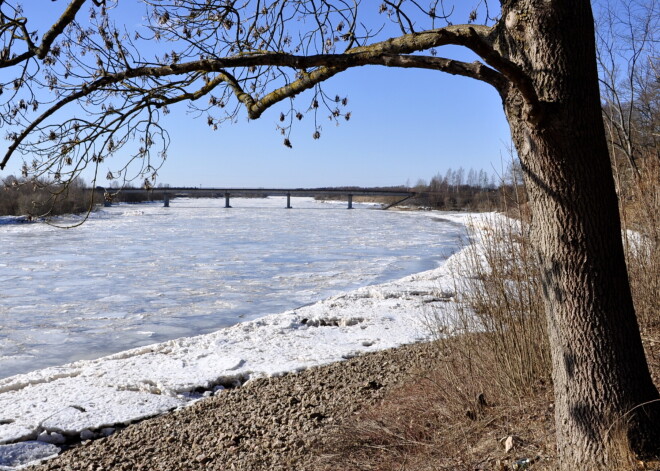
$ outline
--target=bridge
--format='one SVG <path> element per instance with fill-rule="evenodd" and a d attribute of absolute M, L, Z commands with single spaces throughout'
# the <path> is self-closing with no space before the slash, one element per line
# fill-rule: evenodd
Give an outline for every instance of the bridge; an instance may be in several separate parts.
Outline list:
<path fill-rule="evenodd" d="M 336 188 L 306 188 L 286 189 L 264 188 L 198 188 L 172 187 L 152 189 L 139 189 L 131 188 L 114 190 L 97 187 L 96 191 L 103 191 L 105 204 L 109 207 L 115 194 L 120 193 L 152 193 L 156 192 L 163 195 L 164 206 L 169 207 L 171 197 L 225 197 L 225 208 L 231 208 L 230 199 L 240 197 L 286 196 L 286 208 L 291 209 L 291 197 L 316 197 L 333 196 L 346 197 L 349 209 L 353 209 L 353 196 L 372 196 L 401 198 L 383 207 L 383 209 L 388 209 L 416 196 L 416 192 L 404 190 Z"/>

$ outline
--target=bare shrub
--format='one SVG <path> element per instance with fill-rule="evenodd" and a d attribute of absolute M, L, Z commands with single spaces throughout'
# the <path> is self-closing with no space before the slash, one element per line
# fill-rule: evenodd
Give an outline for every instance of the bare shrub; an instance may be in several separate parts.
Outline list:
<path fill-rule="evenodd" d="M 534 259 L 529 240 L 528 225 L 523 221 L 511 219 L 498 214 L 491 213 L 474 219 L 470 225 L 469 234 L 474 243 L 467 247 L 451 264 L 456 276 L 456 299 L 458 308 L 455 317 L 449 320 L 453 332 L 459 334 L 481 331 L 483 335 L 466 337 L 458 353 L 468 368 L 476 371 L 489 368 L 476 376 L 492 376 L 498 386 L 519 396 L 527 394 L 531 386 L 539 381 L 549 381 L 550 371 L 550 356 L 538 266 Z M 445 326 L 446 320 L 436 318 L 436 328 L 446 331 L 450 326 Z M 492 368 L 490 357 L 496 358 L 496 368 Z"/>
<path fill-rule="evenodd" d="M 533 259 L 526 222 L 494 214 L 476 215 L 469 225 L 469 237 L 472 244 L 448 261 L 454 273 L 456 298 L 452 312 L 437 312 L 426 321 L 437 337 L 438 361 L 395 391 L 378 407 L 364 413 L 342 429 L 328 447 L 330 451 L 325 457 L 326 469 L 362 470 L 519 469 L 530 465 L 539 470 L 556 468 L 554 445 L 554 415 L 551 398 L 550 357 L 537 265 Z M 510 451 L 503 448 L 507 437 L 516 444 Z M 526 211 L 516 205 L 515 213 L 523 217 Z"/>
<path fill-rule="evenodd" d="M 649 158 L 639 163 L 639 173 L 631 180 L 625 183 L 619 180 L 622 219 L 624 224 L 625 246 L 630 283 L 638 319 L 642 327 L 660 327 L 660 313 L 658 307 L 658 298 L 660 294 L 660 165 L 656 159 Z"/>
<path fill-rule="evenodd" d="M 56 183 L 44 180 L 33 180 L 19 179 L 10 176 L 5 179 L 0 186 L 0 215 L 8 215 L 38 217 L 50 216 L 62 214 L 83 213 L 89 211 L 92 206 L 92 192 L 88 190 L 83 182 L 77 179 L 65 183 Z"/>

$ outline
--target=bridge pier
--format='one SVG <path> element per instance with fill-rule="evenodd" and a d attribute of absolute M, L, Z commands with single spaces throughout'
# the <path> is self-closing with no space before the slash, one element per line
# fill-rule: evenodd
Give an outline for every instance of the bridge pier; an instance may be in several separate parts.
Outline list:
<path fill-rule="evenodd" d="M 346 209 L 353 209 L 353 196 L 354 195 L 350 194 L 348 196 L 348 208 Z"/>
<path fill-rule="evenodd" d="M 225 208 L 231 208 L 230 201 L 230 193 L 227 192 L 224 194 L 225 198 Z"/>
<path fill-rule="evenodd" d="M 286 209 L 292 209 L 292 207 L 290 203 L 291 198 L 291 194 L 289 193 L 287 193 L 287 204 Z"/>
<path fill-rule="evenodd" d="M 165 207 L 169 207 L 170 205 L 170 200 L 169 193 L 164 193 L 164 199 L 163 206 Z"/>

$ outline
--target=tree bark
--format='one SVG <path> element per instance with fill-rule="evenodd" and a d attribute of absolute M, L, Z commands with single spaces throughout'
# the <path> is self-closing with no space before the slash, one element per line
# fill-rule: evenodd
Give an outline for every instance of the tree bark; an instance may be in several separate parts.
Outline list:
<path fill-rule="evenodd" d="M 525 173 L 533 220 L 533 237 L 543 278 L 545 305 L 552 356 L 558 448 L 562 469 L 611 469 L 614 457 L 610 449 L 616 432 L 625 430 L 634 452 L 658 456 L 660 452 L 660 418 L 657 389 L 652 382 L 644 352 L 631 296 L 624 257 L 617 201 L 602 119 L 597 78 L 592 14 L 589 1 L 546 1 L 524 0 L 504 5 L 497 45 L 532 81 L 539 102 L 533 104 L 513 85 L 503 93 L 504 108 L 510 125 L 513 139 Z"/>

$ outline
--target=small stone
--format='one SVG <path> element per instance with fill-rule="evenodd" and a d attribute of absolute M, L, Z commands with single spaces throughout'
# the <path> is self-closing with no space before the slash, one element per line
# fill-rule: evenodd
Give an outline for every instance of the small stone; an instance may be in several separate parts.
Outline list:
<path fill-rule="evenodd" d="M 505 453 L 507 453 L 522 443 L 522 441 L 519 437 L 515 436 L 512 435 L 507 437 L 503 440 L 503 444 L 505 449 Z"/>
<path fill-rule="evenodd" d="M 315 412 L 309 415 L 309 417 L 310 419 L 318 421 L 322 421 L 326 416 L 323 414 L 319 412 Z"/>
<path fill-rule="evenodd" d="M 56 445 L 66 443 L 66 438 L 62 434 L 55 432 L 47 433 L 49 432 L 44 431 L 37 437 L 37 441 L 48 443 Z"/>
<path fill-rule="evenodd" d="M 375 380 L 372 380 L 365 383 L 364 384 L 361 388 L 361 390 L 377 390 L 382 388 L 383 386 L 381 383 Z"/>
<path fill-rule="evenodd" d="M 515 462 L 513 466 L 515 470 L 516 469 L 523 470 L 527 469 L 530 465 L 532 461 L 528 458 L 524 458 L 526 459 L 520 459 Z"/>

